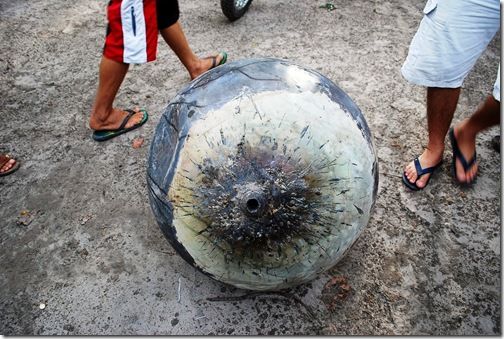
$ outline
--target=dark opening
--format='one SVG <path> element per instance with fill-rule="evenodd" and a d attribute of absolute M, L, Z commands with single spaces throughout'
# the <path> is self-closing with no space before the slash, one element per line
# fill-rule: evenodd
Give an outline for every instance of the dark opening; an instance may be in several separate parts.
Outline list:
<path fill-rule="evenodd" d="M 247 200 L 246 205 L 249 212 L 256 212 L 258 210 L 259 206 L 259 201 L 256 199 L 252 198 L 252 199 Z"/>

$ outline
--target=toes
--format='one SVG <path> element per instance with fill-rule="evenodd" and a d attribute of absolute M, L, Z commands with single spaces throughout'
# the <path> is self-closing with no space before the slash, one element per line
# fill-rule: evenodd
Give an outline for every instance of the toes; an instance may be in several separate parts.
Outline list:
<path fill-rule="evenodd" d="M 219 65 L 220 63 L 224 58 L 224 54 L 222 52 L 218 54 L 216 58 L 216 64 Z"/>
<path fill-rule="evenodd" d="M 430 174 L 426 174 L 417 180 L 416 184 L 419 188 L 423 188 L 425 187 L 430 176 Z"/>
<path fill-rule="evenodd" d="M 467 177 L 465 172 L 464 171 L 463 167 L 459 164 L 456 164 L 456 176 L 458 181 L 461 182 L 466 182 Z"/>
<path fill-rule="evenodd" d="M 478 169 L 478 165 L 476 162 L 471 168 L 468 175 L 467 176 L 467 183 L 469 183 L 473 182 L 476 176 L 476 174 Z"/>
<path fill-rule="evenodd" d="M 456 177 L 459 182 L 469 184 L 473 182 L 476 176 L 478 168 L 478 162 L 476 163 L 469 169 L 466 172 L 463 167 L 459 160 L 457 158 L 456 165 Z"/>
<path fill-rule="evenodd" d="M 135 109 L 136 113 L 131 117 L 125 127 L 128 128 L 132 127 L 136 125 L 141 121 L 143 117 L 143 113 Z"/>
<path fill-rule="evenodd" d="M 6 163 L 4 165 L 0 170 L 1 173 L 3 173 L 11 169 L 15 164 L 16 163 L 15 159 L 11 159 Z"/>
<path fill-rule="evenodd" d="M 408 180 L 412 183 L 414 183 L 417 177 L 416 176 L 416 170 L 414 170 L 414 165 L 413 167 L 412 163 L 410 163 L 405 167 L 404 172 Z"/>

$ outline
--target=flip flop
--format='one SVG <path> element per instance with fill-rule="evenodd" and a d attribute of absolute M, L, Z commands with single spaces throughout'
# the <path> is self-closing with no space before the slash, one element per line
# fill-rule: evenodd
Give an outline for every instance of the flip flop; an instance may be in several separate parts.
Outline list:
<path fill-rule="evenodd" d="M 137 124 L 129 128 L 125 128 L 127 123 L 132 116 L 138 112 L 129 109 L 124 111 L 128 112 L 128 114 L 123 120 L 119 128 L 115 130 L 101 130 L 93 132 L 93 139 L 97 141 L 103 141 L 108 140 L 117 136 L 135 129 L 143 125 L 148 119 L 148 113 L 144 110 L 140 110 L 140 112 L 143 112 L 143 117 L 141 121 Z"/>
<path fill-rule="evenodd" d="M 423 175 L 427 174 L 431 174 L 435 172 L 441 165 L 443 161 L 442 159 L 438 164 L 434 166 L 426 168 L 422 168 L 419 161 L 418 157 L 414 159 L 415 168 L 417 173 L 417 180 L 413 183 L 410 182 L 406 176 L 406 174 L 404 171 L 403 174 L 402 179 L 405 186 L 412 190 L 417 191 L 427 187 L 428 184 L 432 176 L 432 175 L 429 177 L 424 187 L 422 188 L 417 186 L 416 183 Z"/>
<path fill-rule="evenodd" d="M 500 135 L 496 135 L 498 136 L 494 136 L 491 141 L 492 148 L 497 152 L 500 153 Z"/>
<path fill-rule="evenodd" d="M 470 183 L 460 182 L 457 178 L 456 163 L 457 158 L 461 163 L 463 167 L 465 175 L 469 169 L 474 165 L 477 159 L 477 155 L 475 151 L 470 161 L 467 161 L 461 152 L 454 134 L 454 128 L 452 127 L 449 132 L 449 135 L 452 148 L 453 155 L 452 160 L 452 173 L 457 183 L 462 185 L 466 185 L 473 184 L 474 180 Z"/>
<path fill-rule="evenodd" d="M 11 174 L 17 170 L 20 166 L 20 162 L 18 160 L 14 159 L 16 161 L 13 167 L 12 167 L 8 170 L 4 172 L 0 172 L 0 177 L 3 176 L 5 176 Z M 8 155 L 0 154 L 0 168 L 2 168 L 9 160 L 13 159 Z"/>
<path fill-rule="evenodd" d="M 212 59 L 212 65 L 209 70 L 221 65 L 225 64 L 227 60 L 227 53 L 225 52 L 221 52 L 218 54 L 222 54 L 222 58 L 220 62 L 217 65 L 217 56 L 215 56 L 204 58 L 207 59 Z"/>

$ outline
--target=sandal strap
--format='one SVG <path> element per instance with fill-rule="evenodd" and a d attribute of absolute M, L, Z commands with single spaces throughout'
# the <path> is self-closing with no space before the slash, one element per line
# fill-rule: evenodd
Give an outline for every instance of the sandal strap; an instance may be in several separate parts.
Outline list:
<path fill-rule="evenodd" d="M 418 157 L 414 159 L 414 163 L 417 174 L 417 177 L 419 177 L 425 174 L 433 173 L 439 166 L 441 163 L 441 162 L 431 167 L 426 168 L 422 168 L 419 161 L 419 159 Z"/>
<path fill-rule="evenodd" d="M 476 161 L 477 156 L 476 151 L 474 152 L 473 156 L 470 161 L 467 161 L 463 154 L 461 152 L 459 148 L 458 143 L 455 137 L 453 127 L 450 131 L 452 141 L 452 145 L 453 153 L 458 160 L 460 160 L 465 172 L 466 172 L 473 166 Z"/>
<path fill-rule="evenodd" d="M 123 120 L 119 128 L 119 130 L 123 130 L 127 123 L 134 114 L 138 112 L 128 109 L 125 110 L 125 112 L 128 112 L 128 114 Z"/>
<path fill-rule="evenodd" d="M 476 151 L 474 152 L 473 156 L 470 161 L 467 161 L 465 157 L 463 155 L 458 147 L 458 145 L 454 144 L 455 147 L 454 152 L 455 156 L 461 163 L 465 172 L 466 172 L 473 166 L 476 161 L 477 156 Z"/>

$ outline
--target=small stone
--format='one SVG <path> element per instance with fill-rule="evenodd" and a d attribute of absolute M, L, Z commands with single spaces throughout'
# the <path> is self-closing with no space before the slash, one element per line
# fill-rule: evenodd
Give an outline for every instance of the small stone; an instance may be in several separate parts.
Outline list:
<path fill-rule="evenodd" d="M 69 332 L 73 332 L 75 328 L 74 327 L 74 326 L 70 324 L 65 324 L 67 325 L 64 325 L 63 329 Z"/>
<path fill-rule="evenodd" d="M 39 308 L 42 310 L 46 308 L 46 304 L 44 303 L 40 303 Z"/>

